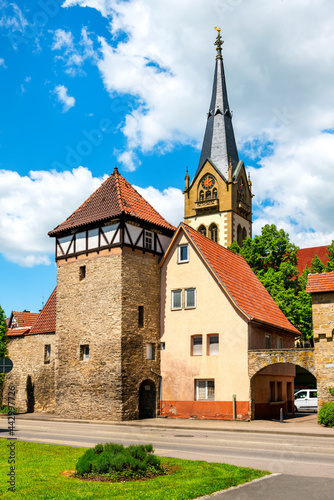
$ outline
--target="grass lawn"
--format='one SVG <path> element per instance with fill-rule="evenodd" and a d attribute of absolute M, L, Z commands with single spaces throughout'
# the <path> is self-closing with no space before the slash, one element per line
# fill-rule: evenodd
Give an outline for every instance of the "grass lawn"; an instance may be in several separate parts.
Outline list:
<path fill-rule="evenodd" d="M 20 441 L 16 441 L 16 492 L 7 492 L 9 467 L 8 460 L 9 453 L 8 440 L 0 438 L 0 498 L 10 498 L 30 500 L 41 499 L 106 499 L 137 500 L 147 499 L 152 500 L 182 500 L 191 499 L 265 476 L 268 472 L 223 464 L 168 458 L 161 459 L 163 465 L 176 466 L 177 470 L 170 475 L 157 477 L 149 480 L 120 483 L 115 483 L 84 481 L 74 478 L 61 475 L 64 470 L 74 470 L 78 459 L 87 449 L 56 445 L 40 444 Z"/>

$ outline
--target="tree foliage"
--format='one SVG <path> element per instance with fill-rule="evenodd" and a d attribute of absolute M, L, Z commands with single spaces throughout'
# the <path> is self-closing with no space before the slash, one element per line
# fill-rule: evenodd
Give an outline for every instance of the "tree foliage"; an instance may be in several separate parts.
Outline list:
<path fill-rule="evenodd" d="M 0 305 L 0 357 L 5 357 L 8 353 L 7 349 L 8 339 L 7 334 L 6 336 L 7 328 L 6 319 L 4 311 Z"/>
<path fill-rule="evenodd" d="M 311 296 L 305 292 L 307 277 L 306 271 L 300 276 L 298 276 L 297 265 L 297 253 L 298 247 L 289 241 L 289 235 L 282 229 L 278 230 L 275 225 L 265 225 L 262 230 L 260 235 L 244 240 L 242 248 L 235 241 L 229 248 L 233 251 L 242 255 L 290 322 L 303 333 L 304 338 L 309 338 L 312 334 L 312 315 Z"/>

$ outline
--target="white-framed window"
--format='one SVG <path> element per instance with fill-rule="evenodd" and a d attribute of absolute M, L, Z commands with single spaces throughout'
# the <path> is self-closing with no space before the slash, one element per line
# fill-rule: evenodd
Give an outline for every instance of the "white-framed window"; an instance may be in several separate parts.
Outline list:
<path fill-rule="evenodd" d="M 196 398 L 197 401 L 206 401 L 204 400 L 214 401 L 215 399 L 215 395 L 214 380 L 195 380 Z"/>
<path fill-rule="evenodd" d="M 219 335 L 217 334 L 212 334 L 208 336 L 208 355 L 210 356 L 219 355 Z"/>
<path fill-rule="evenodd" d="M 193 356 L 201 356 L 202 354 L 202 335 L 195 335 L 191 337 L 191 352 Z"/>
<path fill-rule="evenodd" d="M 149 360 L 155 360 L 155 353 L 156 347 L 154 343 L 150 343 L 146 345 L 146 359 Z"/>
<path fill-rule="evenodd" d="M 279 349 L 283 348 L 283 339 L 282 337 L 278 337 L 277 340 L 277 348 Z"/>
<path fill-rule="evenodd" d="M 190 289 L 185 289 L 185 308 L 195 308 L 196 306 L 196 289 L 194 288 L 188 288 Z"/>
<path fill-rule="evenodd" d="M 270 334 L 266 334 L 265 337 L 265 349 L 271 349 L 271 336 Z"/>
<path fill-rule="evenodd" d="M 180 289 L 176 290 L 172 290 L 172 309 L 181 309 L 182 307 L 182 290 Z"/>
<path fill-rule="evenodd" d="M 83 361 L 88 361 L 89 359 L 89 345 L 80 345 L 80 360 Z"/>
<path fill-rule="evenodd" d="M 51 346 L 50 344 L 46 344 L 45 346 L 44 344 L 44 364 L 49 364 L 50 362 L 51 350 Z"/>
<path fill-rule="evenodd" d="M 153 249 L 153 233 L 150 231 L 145 230 L 144 233 L 144 247 L 147 249 Z"/>
<path fill-rule="evenodd" d="M 189 260 L 189 248 L 188 244 L 182 244 L 178 246 L 178 263 L 182 263 L 190 261 Z"/>

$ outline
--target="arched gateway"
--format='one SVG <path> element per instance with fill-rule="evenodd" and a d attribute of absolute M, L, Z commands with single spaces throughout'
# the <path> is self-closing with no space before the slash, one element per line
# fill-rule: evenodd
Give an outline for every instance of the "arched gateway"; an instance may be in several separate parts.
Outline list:
<path fill-rule="evenodd" d="M 143 381 L 140 385 L 139 390 L 139 419 L 152 418 L 156 418 L 156 388 L 155 383 L 151 380 L 148 379 Z"/>

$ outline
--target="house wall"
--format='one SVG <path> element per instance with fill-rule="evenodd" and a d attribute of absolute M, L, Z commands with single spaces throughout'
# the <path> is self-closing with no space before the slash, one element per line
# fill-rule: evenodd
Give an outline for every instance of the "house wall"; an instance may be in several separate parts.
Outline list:
<path fill-rule="evenodd" d="M 13 362 L 13 370 L 6 375 L 3 393 L 3 404 L 8 404 L 8 398 L 9 386 L 15 386 L 15 401 L 14 405 L 21 412 L 52 412 L 54 409 L 54 400 L 55 396 L 54 387 L 55 363 L 55 350 L 56 338 L 55 334 L 37 334 L 18 337 L 10 337 L 8 348 L 10 358 Z M 44 347 L 47 343 L 51 345 L 51 350 L 50 363 L 44 364 Z"/>
<path fill-rule="evenodd" d="M 194 247 L 189 244 L 189 263 L 177 264 L 177 244 L 189 242 L 181 232 L 162 267 L 161 284 L 161 322 L 162 342 L 165 342 L 165 350 L 161 351 L 162 395 L 162 414 L 183 417 L 195 416 L 199 418 L 232 418 L 232 395 L 236 394 L 238 419 L 248 418 L 249 404 L 248 346 L 248 325 L 241 315 L 231 303 L 199 257 Z M 182 289 L 196 287 L 196 309 L 171 310 L 171 290 Z M 195 401 L 195 379 L 215 379 L 215 401 Z M 219 356 L 208 356 L 206 350 L 207 334 L 219 333 Z M 191 356 L 191 339 L 192 335 L 203 335 L 203 354 L 199 356 Z"/>
<path fill-rule="evenodd" d="M 282 348 L 295 348 L 295 338 L 294 334 L 290 334 L 283 332 L 285 331 L 277 330 L 271 327 L 259 326 L 251 324 L 249 328 L 249 349 L 265 349 L 265 335 L 267 334 L 271 335 L 271 349 L 278 349 L 278 338 L 281 337 L 282 339 Z"/>

